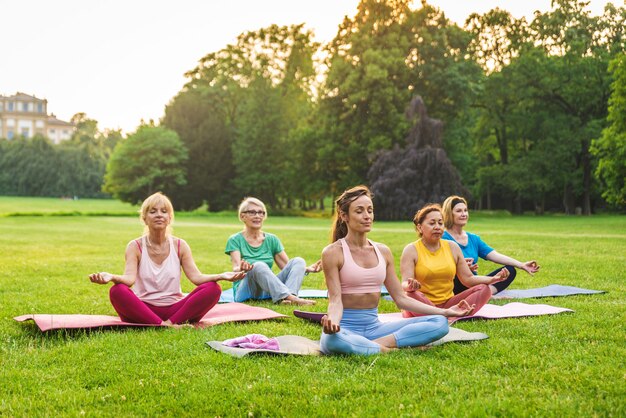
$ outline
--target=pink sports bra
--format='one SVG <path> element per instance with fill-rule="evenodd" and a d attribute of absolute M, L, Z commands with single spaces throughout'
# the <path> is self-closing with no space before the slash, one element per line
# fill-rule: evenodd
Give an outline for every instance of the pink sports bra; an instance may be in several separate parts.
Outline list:
<path fill-rule="evenodd" d="M 374 246 L 374 249 L 379 262 L 377 266 L 370 268 L 364 268 L 356 264 L 352 256 L 348 245 L 343 238 L 340 240 L 343 252 L 344 260 L 343 265 L 339 272 L 341 288 L 341 293 L 346 294 L 375 293 L 381 291 L 381 287 L 386 277 L 386 263 L 382 255 L 376 245 L 369 240 L 367 241 Z"/>

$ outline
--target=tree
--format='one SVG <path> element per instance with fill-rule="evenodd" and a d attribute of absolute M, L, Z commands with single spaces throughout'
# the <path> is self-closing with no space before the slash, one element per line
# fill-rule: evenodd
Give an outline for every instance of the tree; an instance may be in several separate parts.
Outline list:
<path fill-rule="evenodd" d="M 405 61 L 409 53 L 409 40 L 403 24 L 411 12 L 408 1 L 388 1 L 364 0 L 359 4 L 357 14 L 352 18 L 345 18 L 335 38 L 327 47 L 327 64 L 329 68 L 320 103 L 320 143 L 318 159 L 325 174 L 330 193 L 334 195 L 340 190 L 365 181 L 367 173 L 377 150 L 390 149 L 393 145 L 401 143 L 409 127 L 403 112 L 410 100 L 409 75 Z"/>
<path fill-rule="evenodd" d="M 609 89 L 609 78 L 606 70 L 611 54 L 623 48 L 624 31 L 623 20 L 617 16 L 626 16 L 622 9 L 621 15 L 611 5 L 601 17 L 591 16 L 586 3 L 575 0 L 559 0 L 553 2 L 553 10 L 545 13 L 537 12 L 531 24 L 508 18 L 505 13 L 495 10 L 482 17 L 475 16 L 470 20 L 477 38 L 473 48 L 484 48 L 481 57 L 493 57 L 494 69 L 483 84 L 478 106 L 483 110 L 477 131 L 482 133 L 480 142 L 494 144 L 499 153 L 483 153 L 485 162 L 491 158 L 495 167 L 481 167 L 481 186 L 491 193 L 494 185 L 509 203 L 513 198 L 515 205 L 506 205 L 519 213 L 522 209 L 522 201 L 532 201 L 542 212 L 543 196 L 561 194 L 564 210 L 573 212 L 573 206 L 581 206 L 584 214 L 591 214 L 593 198 L 596 194 L 592 175 L 593 161 L 590 151 L 591 140 L 599 136 L 606 118 Z M 484 33 L 500 34 L 497 45 L 482 43 Z M 544 162 L 558 156 L 558 163 L 548 167 Z M 539 175 L 550 176 L 553 186 L 541 179 Z M 562 125 L 556 126 L 553 121 L 559 121 Z"/>
<path fill-rule="evenodd" d="M 608 127 L 603 130 L 601 137 L 593 141 L 592 152 L 598 159 L 598 164 L 595 172 L 603 186 L 602 196 L 611 204 L 617 207 L 626 208 L 626 54 L 621 53 L 611 63 L 608 70 L 613 74 L 612 91 L 609 101 Z"/>
<path fill-rule="evenodd" d="M 232 158 L 233 132 L 224 109 L 220 105 L 220 99 L 216 98 L 214 89 L 185 89 L 178 94 L 167 107 L 162 122 L 165 127 L 176 131 L 191 156 L 187 165 L 187 184 L 176 189 L 170 197 L 186 210 L 192 210 L 207 202 L 209 211 L 219 211 L 236 203 L 237 197 L 233 192 L 235 172 Z"/>
<path fill-rule="evenodd" d="M 138 205 L 147 196 L 157 191 L 161 191 L 167 194 L 175 193 L 177 188 L 185 184 L 186 169 L 185 164 L 188 158 L 188 154 L 186 149 L 175 132 L 161 127 L 141 125 L 136 132 L 124 140 L 118 143 L 107 165 L 103 190 L 123 201 Z"/>
<path fill-rule="evenodd" d="M 322 171 L 327 177 L 328 189 L 333 195 L 339 190 L 366 180 L 368 171 L 378 152 L 402 144 L 410 127 L 404 114 L 413 95 L 420 95 L 433 116 L 445 122 L 444 147 L 449 150 L 453 160 L 463 167 L 464 175 L 471 179 L 475 168 L 467 154 L 460 151 L 467 148 L 470 140 L 468 127 L 474 116 L 469 110 L 474 80 L 481 77 L 480 67 L 469 59 L 467 50 L 471 37 L 456 25 L 450 23 L 441 11 L 423 2 L 422 8 L 415 10 L 410 9 L 411 1 L 395 0 L 362 0 L 355 16 L 344 20 L 335 38 L 328 47 L 328 75 L 320 102 L 320 147 L 318 158 Z"/>
<path fill-rule="evenodd" d="M 301 137 L 292 133 L 304 126 L 312 107 L 311 99 L 315 73 L 313 66 L 313 56 L 319 46 L 312 41 L 312 32 L 303 29 L 303 25 L 281 26 L 273 25 L 268 28 L 242 33 L 235 44 L 205 56 L 198 67 L 188 73 L 190 79 L 185 88 L 187 92 L 196 91 L 198 97 L 214 110 L 220 138 L 214 137 L 210 141 L 220 141 L 220 150 L 229 142 L 231 149 L 232 160 L 221 162 L 232 166 L 231 183 L 222 182 L 222 193 L 235 191 L 238 195 L 254 194 L 266 200 L 273 206 L 279 205 L 283 199 L 287 201 L 306 177 L 302 174 L 299 181 L 294 181 L 296 150 L 299 146 L 295 142 Z M 183 140 L 188 136 L 186 132 L 198 125 L 197 121 L 187 120 L 184 128 L 180 124 L 175 127 L 181 131 Z M 174 126 L 167 117 L 164 123 Z M 229 158 L 225 151 L 222 158 Z"/>

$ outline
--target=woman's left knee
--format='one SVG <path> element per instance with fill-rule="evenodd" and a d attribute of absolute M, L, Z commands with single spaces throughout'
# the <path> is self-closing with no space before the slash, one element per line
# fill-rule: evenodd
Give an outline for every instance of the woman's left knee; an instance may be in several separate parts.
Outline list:
<path fill-rule="evenodd" d="M 222 290 L 220 285 L 216 282 L 207 282 L 197 286 L 200 288 L 204 290 L 205 289 L 212 292 L 216 292 L 220 294 L 221 294 Z"/>
<path fill-rule="evenodd" d="M 515 278 L 517 271 L 515 267 L 508 265 L 505 266 L 509 273 L 509 278 L 508 276 L 507 281 L 511 281 Z"/>
<path fill-rule="evenodd" d="M 297 266 L 306 267 L 306 263 L 304 259 L 301 257 L 295 257 L 291 259 L 292 264 L 295 266 Z"/>

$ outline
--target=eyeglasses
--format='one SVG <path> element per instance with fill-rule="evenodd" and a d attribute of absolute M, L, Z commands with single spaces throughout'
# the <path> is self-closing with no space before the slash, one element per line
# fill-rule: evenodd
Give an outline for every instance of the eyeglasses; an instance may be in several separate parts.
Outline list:
<path fill-rule="evenodd" d="M 262 210 L 257 211 L 253 210 L 248 210 L 243 212 L 245 213 L 252 216 L 265 216 L 266 212 Z"/>

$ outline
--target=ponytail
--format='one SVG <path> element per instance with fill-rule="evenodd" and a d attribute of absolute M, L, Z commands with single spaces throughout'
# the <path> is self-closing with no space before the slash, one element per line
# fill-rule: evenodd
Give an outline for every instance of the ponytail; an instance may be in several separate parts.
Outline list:
<path fill-rule="evenodd" d="M 333 218 L 333 222 L 330 236 L 331 242 L 335 242 L 340 239 L 346 237 L 348 230 L 346 223 L 341 218 L 341 214 L 348 214 L 350 204 L 358 198 L 365 195 L 371 199 L 372 195 L 369 189 L 363 185 L 359 185 L 345 191 L 335 200 L 335 212 Z"/>

